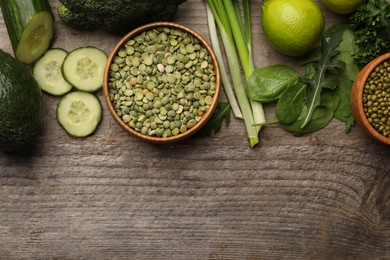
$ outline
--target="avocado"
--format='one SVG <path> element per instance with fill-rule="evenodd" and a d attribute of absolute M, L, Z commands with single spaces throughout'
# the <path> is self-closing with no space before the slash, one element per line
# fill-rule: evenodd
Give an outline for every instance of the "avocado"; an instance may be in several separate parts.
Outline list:
<path fill-rule="evenodd" d="M 43 129 L 43 95 L 37 83 L 26 66 L 7 53 L 0 49 L 0 150 L 7 151 L 11 151 L 20 150 L 30 145 L 36 137 L 42 133 Z"/>

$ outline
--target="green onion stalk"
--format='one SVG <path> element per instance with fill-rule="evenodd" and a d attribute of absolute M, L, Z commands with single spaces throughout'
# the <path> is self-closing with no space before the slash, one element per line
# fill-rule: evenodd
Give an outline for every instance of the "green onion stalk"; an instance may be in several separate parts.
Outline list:
<path fill-rule="evenodd" d="M 241 19 L 239 3 L 235 0 L 206 0 L 209 7 L 218 26 L 227 57 L 229 68 L 234 89 L 244 120 L 251 148 L 255 146 L 259 143 L 258 135 L 260 130 L 260 126 L 255 126 L 265 122 L 264 110 L 261 103 L 256 102 L 249 100 L 246 94 L 245 87 L 241 75 L 240 61 L 246 80 L 254 70 L 254 66 L 252 54 L 252 42 L 250 16 L 250 4 L 249 0 L 243 0 L 244 24 Z"/>
<path fill-rule="evenodd" d="M 234 115 L 236 118 L 243 119 L 243 116 L 234 93 L 233 87 L 231 86 L 222 56 L 221 48 L 220 48 L 217 30 L 213 15 L 209 5 L 206 5 L 207 11 L 208 26 L 209 28 L 211 43 L 219 64 L 221 73 L 221 78 L 225 93 L 231 107 Z"/>

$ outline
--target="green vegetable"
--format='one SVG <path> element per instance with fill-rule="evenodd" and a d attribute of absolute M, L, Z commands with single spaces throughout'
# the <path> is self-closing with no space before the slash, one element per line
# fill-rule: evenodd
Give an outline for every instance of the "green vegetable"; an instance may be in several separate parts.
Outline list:
<path fill-rule="evenodd" d="M 75 87 L 79 90 L 83 91 L 92 92 L 96 91 L 102 88 L 103 84 L 103 79 L 105 66 L 107 61 L 107 56 L 105 52 L 95 47 L 88 46 L 86 47 L 81 47 L 74 50 L 67 54 L 62 64 L 62 74 L 65 80 Z"/>
<path fill-rule="evenodd" d="M 38 84 L 43 91 L 52 95 L 59 96 L 63 95 L 68 92 L 72 89 L 72 85 L 65 81 L 64 77 L 62 76 L 61 67 L 64 60 L 68 53 L 67 51 L 57 48 L 48 50 L 34 65 L 33 70 L 33 75 Z"/>
<path fill-rule="evenodd" d="M 333 117 L 345 122 L 345 130 L 347 133 L 354 122 L 350 108 L 349 99 L 352 84 L 352 80 L 358 72 L 355 62 L 349 56 L 354 46 L 353 35 L 348 26 L 339 23 L 325 32 L 321 42 L 321 47 L 314 52 L 311 56 L 301 62 L 306 65 L 306 70 L 305 75 L 300 76 L 291 69 L 286 71 L 282 70 L 285 77 L 280 81 L 276 80 L 271 80 L 274 74 L 280 75 L 280 65 L 269 66 L 255 71 L 258 78 L 254 83 L 249 85 L 248 92 L 252 91 L 251 96 L 256 97 L 266 94 L 269 100 L 277 99 L 276 114 L 277 120 L 265 122 L 264 125 L 277 123 L 290 132 L 297 136 L 320 130 L 328 124 Z M 268 84 L 261 86 L 262 80 Z M 268 73 L 259 74 L 264 71 Z M 271 91 L 275 89 L 279 91 Z"/>
<path fill-rule="evenodd" d="M 305 105 L 305 100 L 307 95 L 306 93 L 307 85 L 299 82 L 295 82 L 290 84 L 287 88 L 281 95 L 278 101 L 276 109 L 276 116 L 281 124 L 285 124 L 286 125 L 290 124 L 296 120 L 299 116 Z"/>
<path fill-rule="evenodd" d="M 287 86 L 299 79 L 299 74 L 293 69 L 287 66 L 283 65 L 272 65 L 267 67 L 258 68 L 250 75 L 247 81 L 247 86 L 246 90 L 249 98 L 253 100 L 266 103 L 273 102 L 280 98 Z"/>
<path fill-rule="evenodd" d="M 363 66 L 375 58 L 390 51 L 390 3 L 386 0 L 369 0 L 350 16 L 348 20 L 356 36 L 355 42 L 359 49 L 357 53 L 355 53 L 354 57 L 359 65 Z"/>
<path fill-rule="evenodd" d="M 197 133 L 198 136 L 207 136 L 213 134 L 211 133 L 217 134 L 221 129 L 224 120 L 227 127 L 230 123 L 230 107 L 229 103 L 221 102 L 219 102 L 212 116 L 209 120 Z"/>
<path fill-rule="evenodd" d="M 56 116 L 59 123 L 70 136 L 82 138 L 90 135 L 94 133 L 101 120 L 102 116 L 102 107 L 99 98 L 95 95 L 87 92 L 77 91 L 72 92 L 68 93 L 61 98 L 57 106 L 57 111 Z"/>
<path fill-rule="evenodd" d="M 352 114 L 350 103 L 351 87 L 353 83 L 346 75 L 340 75 L 339 80 L 339 84 L 337 88 L 335 89 L 334 93 L 340 101 L 338 106 L 336 110 L 335 109 L 334 117 L 339 120 L 345 123 L 345 132 L 348 133 L 351 128 L 354 124 L 354 118 Z"/>
<path fill-rule="evenodd" d="M 3 17 L 13 49 L 16 59 L 26 64 L 29 64 L 37 60 L 50 46 L 52 42 L 54 34 L 54 20 L 51 8 L 47 0 L 16 0 L 12 1 L 6 0 L 0 0 L 0 6 L 2 11 Z"/>
<path fill-rule="evenodd" d="M 218 60 L 219 65 L 220 69 L 222 84 L 224 88 L 225 94 L 228 100 L 233 113 L 236 118 L 243 119 L 243 115 L 242 114 L 238 103 L 234 93 L 234 90 L 229 79 L 227 70 L 226 69 L 222 55 L 222 53 L 219 42 L 218 34 L 215 22 L 210 6 L 206 4 L 207 15 L 209 31 L 210 35 L 211 43 L 215 54 Z"/>
<path fill-rule="evenodd" d="M 43 100 L 41 91 L 38 85 L 26 67 L 20 62 L 4 51 L 0 50 L 0 137 L 0 149 L 5 151 L 18 150 L 22 149 L 31 144 L 43 131 Z"/>
<path fill-rule="evenodd" d="M 90 30 L 101 28 L 111 33 L 120 34 L 126 33 L 139 26 L 150 22 L 161 21 L 167 21 L 172 19 L 178 10 L 179 5 L 187 0 L 126 0 L 122 1 L 110 0 L 61 0 L 57 10 L 60 19 L 65 23 L 77 29 Z"/>
<path fill-rule="evenodd" d="M 312 133 L 318 131 L 326 126 L 332 120 L 333 116 L 333 112 L 338 103 L 338 99 L 334 99 L 332 92 L 325 88 L 321 95 L 321 101 L 320 105 L 316 107 L 312 114 L 312 118 L 306 126 L 302 128 L 301 126 L 307 116 L 309 110 L 306 104 L 301 111 L 300 115 L 298 117 L 293 123 L 289 124 L 281 124 L 281 126 L 296 136 L 300 136 L 305 134 Z"/>
<path fill-rule="evenodd" d="M 346 23 L 342 22 L 334 25 L 327 29 L 324 33 L 324 38 L 328 43 L 333 33 L 337 30 L 343 30 L 342 39 L 339 45 L 335 50 L 339 53 L 332 59 L 340 61 L 344 64 L 342 68 L 338 67 L 335 71 L 332 72 L 332 79 L 336 87 L 334 93 L 340 100 L 340 105 L 335 112 L 334 117 L 339 120 L 345 123 L 345 133 L 349 132 L 354 123 L 354 118 L 353 118 L 350 106 L 350 95 L 353 82 L 359 72 L 359 68 L 352 54 L 357 52 L 357 48 L 355 39 L 355 35 L 350 26 Z M 317 63 L 321 60 L 322 54 L 320 49 L 317 49 L 315 53 L 303 60 L 300 64 L 313 64 Z M 336 80 L 334 76 L 338 76 Z"/>
<path fill-rule="evenodd" d="M 230 71 L 234 89 L 243 117 L 249 139 L 251 148 L 255 146 L 259 143 L 258 136 L 258 132 L 260 128 L 254 125 L 259 124 L 264 122 L 264 112 L 261 104 L 248 99 L 242 78 L 240 65 L 241 63 L 246 80 L 254 70 L 252 55 L 252 45 L 250 18 L 250 6 L 248 0 L 243 1 L 244 18 L 244 22 L 241 20 L 239 8 L 237 1 L 228 1 L 208 0 L 207 3 L 211 10 L 215 20 L 218 26 L 227 56 Z"/>
<path fill-rule="evenodd" d="M 317 73 L 315 74 L 314 78 L 311 79 L 308 90 L 308 112 L 300 128 L 304 128 L 309 122 L 315 109 L 320 103 L 320 98 L 321 92 L 323 88 L 328 88 L 335 89 L 337 82 L 336 77 L 327 73 L 330 71 L 342 67 L 342 63 L 338 60 L 332 59 L 340 52 L 335 49 L 339 46 L 342 39 L 343 32 L 342 28 L 338 28 L 331 36 L 328 42 L 323 36 L 321 43 L 320 49 L 322 55 L 320 61 L 315 65 Z"/>

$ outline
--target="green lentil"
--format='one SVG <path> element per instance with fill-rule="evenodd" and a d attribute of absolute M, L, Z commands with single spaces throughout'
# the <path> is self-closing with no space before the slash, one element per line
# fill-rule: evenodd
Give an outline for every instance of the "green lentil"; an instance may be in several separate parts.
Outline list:
<path fill-rule="evenodd" d="M 203 115 L 209 108 L 214 98 L 216 83 L 215 73 L 211 62 L 211 58 L 206 49 L 201 46 L 196 38 L 180 30 L 162 27 L 148 31 L 143 32 L 126 42 L 114 58 L 111 65 L 110 78 L 110 98 L 116 110 L 126 124 L 145 135 L 165 138 L 183 133 L 197 124 Z M 382 86 L 382 93 L 373 92 L 374 98 L 370 97 L 371 106 L 374 102 L 387 103 L 390 97 L 385 100 L 384 90 Z M 383 114 L 390 114 L 386 111 L 376 111 L 373 119 L 382 119 Z"/>
<path fill-rule="evenodd" d="M 390 61 L 384 61 L 376 67 L 373 71 L 369 76 L 363 89 L 363 108 L 368 121 L 375 130 L 379 133 L 386 137 L 390 137 L 390 119 L 389 115 L 390 107 Z"/>

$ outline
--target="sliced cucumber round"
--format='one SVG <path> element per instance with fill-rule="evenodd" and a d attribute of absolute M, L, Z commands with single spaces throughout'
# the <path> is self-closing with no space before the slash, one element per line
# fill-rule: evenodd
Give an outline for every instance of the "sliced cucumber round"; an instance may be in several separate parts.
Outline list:
<path fill-rule="evenodd" d="M 59 123 L 70 136 L 77 137 L 85 137 L 90 135 L 94 133 L 101 120 L 102 116 L 102 106 L 99 98 L 95 95 L 91 93 L 80 91 L 75 91 L 65 94 L 60 100 L 57 106 L 57 119 Z"/>
<path fill-rule="evenodd" d="M 94 47 L 81 47 L 70 52 L 66 57 L 63 63 L 62 68 L 62 73 L 66 81 L 78 89 L 83 91 L 92 92 L 96 91 L 102 88 L 104 75 L 105 66 L 107 61 L 107 57 L 106 53 L 99 49 Z"/>
<path fill-rule="evenodd" d="M 54 48 L 49 50 L 34 64 L 33 71 L 33 75 L 38 84 L 42 90 L 52 95 L 59 96 L 64 95 L 72 89 L 72 85 L 70 84 L 63 78 L 61 70 L 62 64 L 68 52 L 62 49 Z"/>

